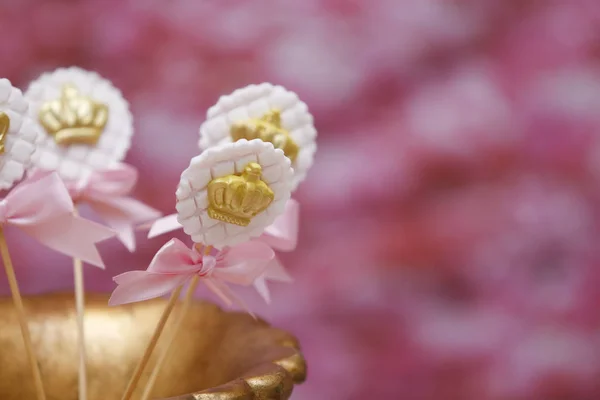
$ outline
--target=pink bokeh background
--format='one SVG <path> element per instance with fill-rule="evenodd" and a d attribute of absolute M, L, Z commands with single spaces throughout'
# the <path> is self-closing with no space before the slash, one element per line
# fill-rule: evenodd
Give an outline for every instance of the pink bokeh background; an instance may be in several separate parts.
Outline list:
<path fill-rule="evenodd" d="M 293 331 L 300 339 L 310 366 L 308 381 L 294 391 L 293 400 L 363 400 L 598 400 L 600 395 L 600 5 L 597 0 L 237 0 L 187 0 L 168 2 L 148 0 L 108 0 L 82 1 L 2 0 L 0 7 L 0 74 L 22 88 L 44 71 L 71 64 L 94 70 L 113 81 L 131 102 L 137 131 L 127 161 L 141 170 L 136 196 L 165 213 L 172 213 L 178 176 L 197 152 L 198 130 L 207 109 L 221 95 L 248 84 L 269 81 L 296 91 L 313 112 L 320 137 L 315 165 L 295 196 L 301 203 L 301 232 L 297 251 L 282 256 L 296 283 L 272 285 L 274 302 L 268 307 L 249 291 L 243 293 L 253 309 L 276 325 Z M 73 288 L 70 260 L 47 251 L 17 232 L 10 231 L 10 243 L 24 292 L 37 293 Z M 116 240 L 101 245 L 108 271 L 86 268 L 86 283 L 89 290 L 112 290 L 111 277 L 128 269 L 143 269 L 168 237 L 146 240 L 139 234 L 139 250 L 131 256 Z M 3 273 L 0 282 L 7 293 Z"/>

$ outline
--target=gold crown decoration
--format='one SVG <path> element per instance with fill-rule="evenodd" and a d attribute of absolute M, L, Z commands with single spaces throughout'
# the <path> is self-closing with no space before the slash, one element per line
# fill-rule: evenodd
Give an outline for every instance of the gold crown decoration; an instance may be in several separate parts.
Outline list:
<path fill-rule="evenodd" d="M 240 139 L 252 140 L 257 138 L 263 141 L 272 143 L 274 147 L 283 150 L 286 156 L 294 163 L 299 151 L 299 147 L 293 139 L 288 131 L 282 127 L 280 110 L 274 109 L 257 119 L 254 118 L 233 124 L 230 129 L 230 133 L 234 142 Z"/>
<path fill-rule="evenodd" d="M 7 136 L 10 126 L 10 120 L 7 114 L 3 112 L 0 112 L 0 154 L 3 154 L 5 151 L 5 144 Z"/>
<path fill-rule="evenodd" d="M 274 199 L 274 193 L 271 189 L 265 182 L 261 180 L 262 168 L 258 163 L 252 162 L 245 166 L 244 171 L 239 175 L 234 174 L 214 179 L 209 183 L 207 188 L 209 204 L 208 211 L 209 217 L 224 222 L 241 226 L 247 226 L 253 217 L 262 212 L 269 206 Z"/>
<path fill-rule="evenodd" d="M 108 121 L 108 106 L 104 104 L 96 102 L 90 98 L 79 94 L 79 90 L 73 85 L 69 84 L 65 84 L 62 89 L 61 98 L 45 102 L 40 109 L 39 114 L 39 121 L 49 135 L 53 135 L 55 142 L 59 145 L 67 145 L 78 144 L 93 145 L 97 143 Z"/>

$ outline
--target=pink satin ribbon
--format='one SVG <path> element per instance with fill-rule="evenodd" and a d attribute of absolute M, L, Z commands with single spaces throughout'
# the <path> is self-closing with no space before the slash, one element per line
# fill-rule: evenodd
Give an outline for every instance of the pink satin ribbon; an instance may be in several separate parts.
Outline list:
<path fill-rule="evenodd" d="M 177 214 L 172 214 L 159 218 L 156 220 L 139 226 L 139 230 L 140 229 L 144 230 L 149 229 L 147 238 L 152 238 L 171 232 L 175 231 L 182 228 L 177 219 Z"/>
<path fill-rule="evenodd" d="M 273 250 L 267 245 L 260 242 L 249 242 L 218 252 L 214 251 L 209 255 L 204 255 L 195 249 L 191 249 L 178 239 L 170 239 L 156 254 L 146 271 L 129 271 L 112 278 L 118 284 L 109 301 L 109 305 L 118 305 L 147 300 L 168 294 L 178 287 L 186 284 L 196 275 L 200 276 L 203 283 L 228 305 L 236 303 L 246 309 L 245 304 L 238 299 L 227 284 L 234 284 L 246 286 L 253 284 L 256 279 L 264 274 L 265 270 L 275 257 Z"/>
<path fill-rule="evenodd" d="M 296 248 L 299 226 L 299 203 L 291 198 L 286 204 L 286 207 L 283 213 L 275 219 L 274 223 L 267 227 L 264 233 L 257 239 L 266 243 L 275 250 L 286 252 L 292 251 Z M 280 263 L 279 259 L 275 258 L 270 263 L 263 274 L 254 282 L 254 287 L 267 303 L 271 302 L 270 292 L 267 285 L 267 281 L 276 281 L 289 283 L 293 280 L 284 266 Z"/>
<path fill-rule="evenodd" d="M 99 267 L 104 268 L 104 264 L 95 245 L 97 243 L 115 236 L 114 232 L 106 227 L 88 220 L 73 215 L 74 207 L 72 200 L 60 177 L 55 173 L 39 173 L 34 177 L 28 178 L 11 190 L 5 198 L 0 201 L 0 224 L 15 226 L 44 245 L 56 251 Z"/>
<path fill-rule="evenodd" d="M 159 218 L 162 214 L 157 210 L 128 196 L 137 182 L 138 174 L 136 168 L 120 163 L 113 169 L 94 171 L 84 182 L 65 182 L 74 202 L 88 204 L 97 215 L 110 227 L 116 231 L 118 238 L 130 252 L 135 250 L 135 226 L 141 223 Z"/>
<path fill-rule="evenodd" d="M 274 249 L 285 252 L 293 251 L 297 246 L 297 242 L 299 226 L 299 203 L 293 199 L 291 199 L 287 202 L 283 213 L 269 226 L 265 230 L 265 232 L 258 238 L 271 246 Z"/>
<path fill-rule="evenodd" d="M 291 198 L 287 203 L 284 211 L 265 231 L 258 240 L 265 242 L 272 248 L 279 251 L 290 251 L 294 250 L 297 244 L 297 239 L 299 223 L 299 203 Z M 267 280 L 285 282 L 291 282 L 292 278 L 287 272 L 284 266 L 275 258 L 266 269 L 264 274 L 257 279 L 254 284 L 255 288 L 259 292 L 266 302 L 270 302 L 270 294 L 266 282 Z M 151 224 L 145 224 L 140 228 L 146 228 L 151 227 L 147 237 L 151 238 L 182 228 L 177 219 L 177 214 L 171 214 L 155 221 Z"/>
<path fill-rule="evenodd" d="M 265 302 L 270 303 L 271 299 L 270 292 L 267 285 L 267 281 L 277 281 L 281 282 L 290 283 L 294 280 L 289 274 L 284 266 L 280 262 L 277 258 L 274 258 L 269 264 L 262 275 L 259 276 L 254 282 L 254 287 L 265 301 Z"/>

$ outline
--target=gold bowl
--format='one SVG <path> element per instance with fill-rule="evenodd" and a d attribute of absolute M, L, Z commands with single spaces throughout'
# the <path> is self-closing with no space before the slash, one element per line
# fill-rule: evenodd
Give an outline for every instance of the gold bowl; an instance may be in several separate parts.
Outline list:
<path fill-rule="evenodd" d="M 153 398 L 175 400 L 276 400 L 289 398 L 295 384 L 303 382 L 306 375 L 306 367 L 297 339 L 287 332 L 274 328 L 265 322 L 239 312 L 226 312 L 211 303 L 198 301 L 193 304 L 165 365 L 154 389 Z M 116 307 L 107 307 L 107 295 L 87 295 L 85 320 L 88 362 L 88 400 L 119 400 L 146 345 L 165 304 L 162 299 Z M 77 368 L 78 362 L 75 312 L 73 294 L 53 294 L 26 298 L 25 303 L 31 332 L 48 400 L 77 400 Z M 35 400 L 35 394 L 16 315 L 11 299 L 1 298 L 0 306 L 0 400 Z M 138 398 L 154 364 L 153 357 L 133 398 Z M 154 354 L 159 354 L 162 344 L 161 340 Z M 177 307 L 169 322 L 176 318 Z M 163 336 L 168 336 L 169 323 Z"/>

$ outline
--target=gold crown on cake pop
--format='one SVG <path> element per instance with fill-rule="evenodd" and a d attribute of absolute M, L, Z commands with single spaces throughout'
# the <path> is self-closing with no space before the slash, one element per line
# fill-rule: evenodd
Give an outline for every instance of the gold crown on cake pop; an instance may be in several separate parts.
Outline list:
<path fill-rule="evenodd" d="M 207 190 L 209 203 L 208 212 L 209 217 L 228 223 L 243 226 L 247 226 L 253 217 L 262 212 L 269 206 L 274 199 L 274 193 L 271 189 L 265 182 L 261 180 L 262 168 L 258 163 L 251 162 L 245 166 L 244 171 L 239 175 L 234 174 L 214 179 L 208 185 Z"/>
<path fill-rule="evenodd" d="M 234 142 L 240 139 L 245 139 L 249 140 L 256 139 L 260 139 L 263 141 L 272 143 L 274 147 L 283 150 L 285 155 L 294 163 L 299 151 L 299 147 L 293 139 L 288 131 L 282 127 L 280 111 L 274 108 L 260 118 L 254 118 L 235 123 L 231 126 L 230 131 L 231 136 Z"/>
<path fill-rule="evenodd" d="M 55 142 L 59 145 L 84 144 L 89 145 L 93 145 L 97 143 L 108 121 L 108 106 L 97 102 L 88 97 L 79 94 L 79 90 L 73 85 L 69 84 L 65 84 L 62 89 L 61 98 L 49 101 L 43 104 L 39 112 L 39 121 L 49 135 L 53 135 Z"/>
<path fill-rule="evenodd" d="M 0 112 L 0 154 L 4 153 L 5 149 L 5 144 L 7 136 L 10 126 L 10 120 L 8 116 L 8 115 L 3 112 Z"/>

